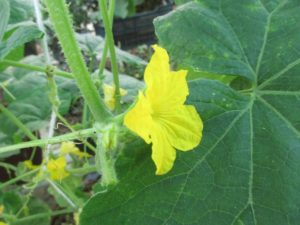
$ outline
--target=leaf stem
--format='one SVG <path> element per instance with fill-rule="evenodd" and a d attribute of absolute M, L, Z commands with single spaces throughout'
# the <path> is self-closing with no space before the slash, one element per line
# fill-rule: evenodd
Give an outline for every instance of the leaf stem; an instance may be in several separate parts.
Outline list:
<path fill-rule="evenodd" d="M 11 164 L 3 162 L 0 162 L 0 166 L 10 170 L 16 171 L 17 169 L 17 167 Z"/>
<path fill-rule="evenodd" d="M 110 57 L 112 69 L 114 85 L 115 85 L 115 97 L 116 107 L 115 107 L 117 114 L 120 108 L 120 99 L 121 101 L 120 86 L 119 81 L 118 68 L 114 43 L 113 35 L 111 27 L 112 22 L 110 23 L 108 15 L 107 10 L 106 0 L 98 0 L 102 15 L 103 22 L 104 24 L 106 39 L 105 39 L 107 43 L 109 51 L 110 51 Z"/>
<path fill-rule="evenodd" d="M 42 46 L 44 53 L 45 61 L 47 64 L 51 64 L 50 55 L 47 40 L 47 36 L 43 22 L 43 20 L 41 12 L 39 0 L 34 0 L 33 3 L 34 3 L 34 7 L 36 20 L 38 27 L 44 34 L 44 35 L 41 41 L 42 42 Z"/>
<path fill-rule="evenodd" d="M 15 67 L 20 68 L 26 69 L 28 70 L 41 72 L 45 73 L 47 72 L 47 68 L 46 67 L 42 67 L 33 65 L 26 64 L 14 61 L 5 59 L 0 62 L 6 65 Z M 74 77 L 72 73 L 70 73 L 56 69 L 52 72 L 56 75 L 70 79 L 74 79 Z"/>
<path fill-rule="evenodd" d="M 8 181 L 4 183 L 0 184 L 0 190 L 1 190 L 5 187 L 10 185 L 18 181 L 23 179 L 24 178 L 34 174 L 35 173 L 39 171 L 39 168 L 32 170 L 26 173 L 19 175 L 19 176 L 9 180 L 10 181 Z"/>
<path fill-rule="evenodd" d="M 108 48 L 108 42 L 106 37 L 105 42 L 104 48 L 103 50 L 100 64 L 99 65 L 99 70 L 98 75 L 100 80 L 102 79 L 103 73 L 104 71 L 107 58 Z M 113 24 L 113 20 L 115 8 L 115 0 L 110 0 L 109 9 L 108 15 L 109 14 L 110 29 L 112 29 Z"/>
<path fill-rule="evenodd" d="M 13 145 L 2 147 L 0 147 L 0 153 L 14 152 L 20 149 L 24 148 L 28 148 L 38 146 L 44 146 L 48 144 L 52 144 L 59 143 L 65 141 L 77 139 L 80 139 L 93 136 L 95 133 L 95 128 L 90 128 L 88 129 L 82 130 L 66 134 L 50 138 L 45 139 L 41 139 L 32 141 L 25 142 Z"/>
<path fill-rule="evenodd" d="M 83 174 L 83 175 L 88 173 L 97 171 L 96 167 L 94 166 L 89 166 L 87 167 L 67 169 L 68 172 L 75 174 Z"/>
<path fill-rule="evenodd" d="M 55 182 L 50 179 L 46 179 L 53 188 L 61 197 L 65 199 L 72 208 L 76 209 L 78 208 L 74 201 L 75 200 L 70 199 L 68 195 L 66 195 L 66 194 L 62 189 L 59 184 Z"/>
<path fill-rule="evenodd" d="M 45 0 L 46 5 L 49 13 L 50 19 L 52 22 L 66 58 L 67 62 L 71 69 L 73 73 L 78 86 L 92 113 L 96 121 L 103 122 L 107 120 L 111 117 L 111 113 L 107 109 L 96 88 L 92 80 L 87 68 L 75 37 L 75 34 L 72 26 L 71 19 L 68 8 L 63 0 Z"/>
<path fill-rule="evenodd" d="M 54 216 L 61 215 L 65 214 L 72 213 L 76 210 L 72 209 L 62 209 L 64 210 L 53 211 L 55 212 L 44 213 L 40 213 L 28 216 L 18 219 L 15 221 L 14 220 L 14 224 L 24 224 L 26 222 L 37 219 L 42 218 L 48 216 Z"/>

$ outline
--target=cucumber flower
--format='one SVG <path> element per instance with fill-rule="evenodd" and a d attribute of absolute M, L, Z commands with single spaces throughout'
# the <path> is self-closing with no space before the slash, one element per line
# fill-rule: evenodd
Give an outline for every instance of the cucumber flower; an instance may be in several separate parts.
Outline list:
<path fill-rule="evenodd" d="M 112 111 L 115 109 L 115 87 L 107 84 L 105 84 L 103 85 L 104 97 L 104 101 L 107 107 Z M 126 95 L 127 93 L 127 91 L 121 88 L 120 87 L 120 91 L 121 97 Z"/>
<path fill-rule="evenodd" d="M 145 140 L 148 144 L 152 143 L 152 158 L 156 166 L 156 174 L 159 175 L 165 174 L 171 170 L 176 157 L 176 149 L 183 151 L 187 151 L 196 147 L 200 142 L 202 137 L 203 123 L 194 106 L 184 104 L 189 93 L 188 86 L 186 80 L 187 70 L 174 71 L 170 71 L 169 58 L 166 50 L 156 45 L 153 46 L 155 51 L 145 71 L 144 77 L 147 88 L 144 92 L 139 92 L 137 103 L 125 116 L 124 123 L 127 127 Z"/>
<path fill-rule="evenodd" d="M 50 159 L 47 165 L 47 168 L 50 174 L 51 178 L 51 179 L 56 180 L 61 180 L 70 175 L 69 174 L 65 169 L 66 165 L 67 165 L 67 162 L 65 158 L 65 157 L 62 156 L 56 159 Z"/>
<path fill-rule="evenodd" d="M 91 157 L 91 155 L 86 152 L 85 152 L 80 151 L 80 149 L 76 147 L 75 143 L 70 141 L 66 142 L 63 142 L 61 145 L 60 150 L 59 148 L 60 154 L 60 156 L 65 156 L 66 154 L 70 154 L 75 155 L 80 158 L 87 157 Z"/>

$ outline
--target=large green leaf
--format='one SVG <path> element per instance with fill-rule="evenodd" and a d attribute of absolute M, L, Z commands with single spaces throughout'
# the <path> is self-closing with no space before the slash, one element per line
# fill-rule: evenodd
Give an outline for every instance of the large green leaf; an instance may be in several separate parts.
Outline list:
<path fill-rule="evenodd" d="M 10 4 L 10 13 L 9 24 L 14 24 L 26 21 L 31 19 L 34 18 L 34 12 L 33 1 L 23 0 L 9 0 Z"/>
<path fill-rule="evenodd" d="M 173 60 L 182 62 L 187 68 L 217 74 L 229 74 L 247 78 L 252 82 L 253 89 L 237 91 L 217 81 L 197 80 L 190 82 L 190 96 L 187 104 L 194 104 L 204 120 L 204 130 L 202 143 L 195 150 L 186 153 L 178 152 L 174 169 L 166 176 L 154 176 L 155 169 L 148 153 L 141 157 L 129 168 L 119 168 L 128 173 L 121 173 L 119 185 L 106 193 L 99 193 L 90 200 L 82 211 L 81 225 L 113 225 L 117 224 L 132 225 L 144 224 L 151 225 L 279 225 L 298 225 L 300 220 L 300 119 L 298 111 L 300 107 L 300 2 L 295 0 L 280 1 L 234 0 L 205 0 L 197 2 L 187 3 L 170 14 L 155 20 L 156 30 L 161 43 L 170 53 Z"/>
<path fill-rule="evenodd" d="M 9 2 L 6 0 L 0 0 L 0 41 L 1 41 L 6 29 L 8 22 L 10 14 L 9 7 Z"/>
<path fill-rule="evenodd" d="M 35 39 L 41 38 L 43 34 L 36 26 L 21 26 L 16 29 L 9 37 L 8 39 L 0 43 L 0 60 L 6 57 L 7 55 L 18 47 L 21 46 L 26 43 Z"/>

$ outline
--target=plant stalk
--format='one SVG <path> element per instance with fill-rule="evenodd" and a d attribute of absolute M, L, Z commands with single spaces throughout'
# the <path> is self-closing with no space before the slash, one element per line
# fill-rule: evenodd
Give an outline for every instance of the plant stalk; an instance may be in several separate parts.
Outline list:
<path fill-rule="evenodd" d="M 26 69 L 28 70 L 41 72 L 45 73 L 47 72 L 47 68 L 42 67 L 33 65 L 26 64 L 10 60 L 5 59 L 0 62 L 6 65 L 15 67 L 20 68 Z M 72 73 L 70 73 L 56 69 L 53 72 L 53 74 L 70 79 L 74 79 L 74 77 Z"/>
<path fill-rule="evenodd" d="M 36 214 L 27 216 L 16 220 L 15 222 L 14 220 L 14 224 L 19 224 L 21 225 L 27 222 L 41 218 L 43 218 L 47 216 L 54 216 L 66 214 L 71 213 L 75 211 L 74 209 L 64 209 L 62 210 L 57 210 L 59 211 L 40 213 Z"/>
<path fill-rule="evenodd" d="M 105 187 L 112 185 L 114 185 L 118 182 L 117 175 L 116 173 L 114 160 L 110 157 L 110 153 L 108 148 L 107 150 L 103 145 L 103 140 L 102 134 L 98 134 L 97 137 L 97 151 L 95 156 L 96 168 L 98 172 L 102 175 L 101 180 L 101 184 Z"/>
<path fill-rule="evenodd" d="M 88 71 L 87 67 L 83 59 L 83 57 L 76 40 L 74 31 L 72 25 L 68 8 L 63 0 L 45 0 L 46 5 L 48 9 L 49 15 L 52 22 L 66 58 L 67 62 L 70 67 L 79 88 L 91 111 L 96 121 L 100 122 L 104 122 L 108 120 L 111 116 L 110 112 L 108 111 L 95 86 Z"/>
<path fill-rule="evenodd" d="M 100 80 L 102 79 L 103 73 L 104 71 L 107 58 L 108 48 L 108 42 L 106 37 L 105 42 L 104 48 L 103 50 L 100 64 L 99 65 L 99 70 L 98 75 Z M 113 25 L 113 20 L 115 8 L 115 0 L 110 0 L 109 9 L 108 15 L 109 14 L 110 29 L 112 29 Z"/>
<path fill-rule="evenodd" d="M 10 185 L 18 181 L 23 179 L 24 178 L 32 175 L 39 171 L 39 168 L 32 170 L 19 176 L 9 180 L 10 181 L 8 181 L 4 183 L 0 184 L 0 190 L 1 190 L 5 187 Z"/>
<path fill-rule="evenodd" d="M 113 35 L 111 27 L 112 22 L 109 21 L 109 17 L 107 11 L 107 9 L 106 0 L 98 0 L 102 15 L 103 22 L 104 24 L 106 39 L 105 39 L 108 44 L 108 48 L 110 52 L 110 57 L 112 69 L 114 85 L 115 85 L 115 99 L 116 105 L 115 109 L 117 114 L 120 108 L 120 99 L 121 101 L 120 86 L 119 81 L 118 68 L 114 43 Z"/>
<path fill-rule="evenodd" d="M 24 148 L 28 148 L 38 146 L 44 146 L 48 144 L 52 144 L 59 143 L 65 141 L 77 139 L 81 139 L 93 136 L 95 133 L 95 128 L 91 128 L 83 130 L 82 130 L 66 134 L 50 138 L 46 139 L 42 139 L 31 141 L 21 143 L 13 145 L 2 147 L 0 147 L 0 156 L 1 154 L 1 153 L 5 153 L 18 151 L 20 149 Z"/>

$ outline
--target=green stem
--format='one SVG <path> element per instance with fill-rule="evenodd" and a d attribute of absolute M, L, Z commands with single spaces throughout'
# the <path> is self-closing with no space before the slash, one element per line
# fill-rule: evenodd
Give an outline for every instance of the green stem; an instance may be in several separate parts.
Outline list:
<path fill-rule="evenodd" d="M 23 179 L 24 178 L 34 174 L 35 173 L 39 171 L 39 168 L 32 170 L 28 172 L 18 176 L 19 177 L 16 177 L 4 183 L 0 184 L 0 190 L 7 186 L 8 186 L 18 181 Z"/>
<path fill-rule="evenodd" d="M 2 162 L 0 162 L 0 166 L 10 170 L 16 171 L 17 169 L 18 168 L 8 163 Z"/>
<path fill-rule="evenodd" d="M 10 60 L 5 59 L 0 62 L 8 66 L 11 66 L 24 69 L 46 73 L 47 72 L 47 68 L 22 63 Z M 74 79 L 74 78 L 73 74 L 63 71 L 56 69 L 52 72 L 56 75 L 70 79 Z"/>
<path fill-rule="evenodd" d="M 67 171 L 73 174 L 81 174 L 83 175 L 88 173 L 97 171 L 96 167 L 94 166 L 87 166 L 89 167 L 77 168 L 71 169 L 67 169 Z"/>
<path fill-rule="evenodd" d="M 119 82 L 118 67 L 116 57 L 113 35 L 112 31 L 111 26 L 107 12 L 106 0 L 98 0 L 101 10 L 103 22 L 104 24 L 106 39 L 110 53 L 111 65 L 112 67 L 113 79 L 115 87 L 115 90 L 116 112 L 118 112 L 120 108 L 120 99 L 121 101 L 120 86 Z"/>
<path fill-rule="evenodd" d="M 0 86 L 4 91 L 5 92 L 7 93 L 9 97 L 13 100 L 16 100 L 15 96 L 4 86 L 6 85 L 0 82 Z"/>
<path fill-rule="evenodd" d="M 47 33 L 46 33 L 44 25 L 41 11 L 40 7 L 40 3 L 39 0 L 34 0 L 33 3 L 34 3 L 34 7 L 36 20 L 39 30 L 41 30 L 44 34 L 42 40 L 41 39 L 42 46 L 44 53 L 45 61 L 47 64 L 51 64 L 50 55 L 47 40 Z"/>
<path fill-rule="evenodd" d="M 108 49 L 108 42 L 106 37 L 105 42 L 104 48 L 103 50 L 100 64 L 99 65 L 99 70 L 98 75 L 100 80 L 102 80 L 102 78 L 105 67 L 107 57 Z M 113 24 L 113 20 L 115 8 L 115 0 L 110 0 L 109 9 L 109 15 L 110 29 L 112 29 Z"/>
<path fill-rule="evenodd" d="M 52 110 L 56 113 L 59 111 L 60 99 L 59 101 L 58 90 L 57 85 L 53 75 L 54 69 L 50 66 L 47 67 L 47 71 L 46 73 L 48 82 L 49 90 L 48 97 L 50 102 L 52 106 Z"/>
<path fill-rule="evenodd" d="M 83 128 L 86 128 L 89 124 L 89 110 L 87 106 L 86 102 L 84 102 L 83 112 L 82 119 Z"/>
<path fill-rule="evenodd" d="M 78 207 L 75 203 L 73 199 L 69 199 L 71 198 L 69 197 L 61 186 L 61 185 L 55 182 L 50 179 L 46 179 L 53 188 L 61 197 L 65 199 L 72 208 L 77 209 Z"/>
<path fill-rule="evenodd" d="M 5 107 L 0 103 L 0 111 L 2 111 L 16 126 L 22 131 L 23 131 L 24 134 L 32 140 L 37 140 L 36 136 L 21 122 L 18 118 Z"/>
<path fill-rule="evenodd" d="M 38 146 L 44 146 L 48 144 L 52 144 L 59 143 L 65 141 L 71 140 L 84 138 L 93 136 L 95 134 L 95 130 L 94 128 L 90 128 L 88 129 L 82 130 L 66 134 L 59 136 L 54 137 L 46 139 L 42 139 L 31 141 L 21 143 L 13 145 L 2 147 L 0 147 L 0 154 L 3 153 L 14 152 L 20 150 L 18 149 L 27 148 Z"/>
<path fill-rule="evenodd" d="M 72 209 L 62 209 L 64 210 L 53 211 L 55 212 L 44 213 L 40 213 L 32 215 L 18 219 L 15 222 L 14 220 L 14 224 L 20 224 L 20 225 L 25 223 L 26 222 L 34 220 L 41 218 L 43 218 L 47 216 L 56 216 L 65 214 L 72 213 L 76 210 Z"/>
<path fill-rule="evenodd" d="M 62 47 L 64 53 L 67 61 L 73 73 L 78 86 L 92 113 L 96 121 L 101 122 L 105 121 L 111 117 L 110 112 L 106 109 L 105 105 L 98 92 L 92 80 L 85 63 L 81 52 L 79 48 L 76 40 L 74 31 L 72 27 L 71 18 L 67 6 L 63 0 L 45 0 L 46 5 L 48 9 L 50 18 L 52 22 L 58 38 Z"/>
<path fill-rule="evenodd" d="M 107 149 L 103 146 L 102 139 L 103 139 L 101 134 L 97 134 L 97 151 L 95 157 L 96 166 L 98 173 L 100 173 L 102 177 L 101 178 L 101 184 L 105 187 L 112 185 L 114 185 L 118 182 L 117 175 L 116 173 L 114 160 L 110 157 L 110 153 L 108 149 Z"/>

